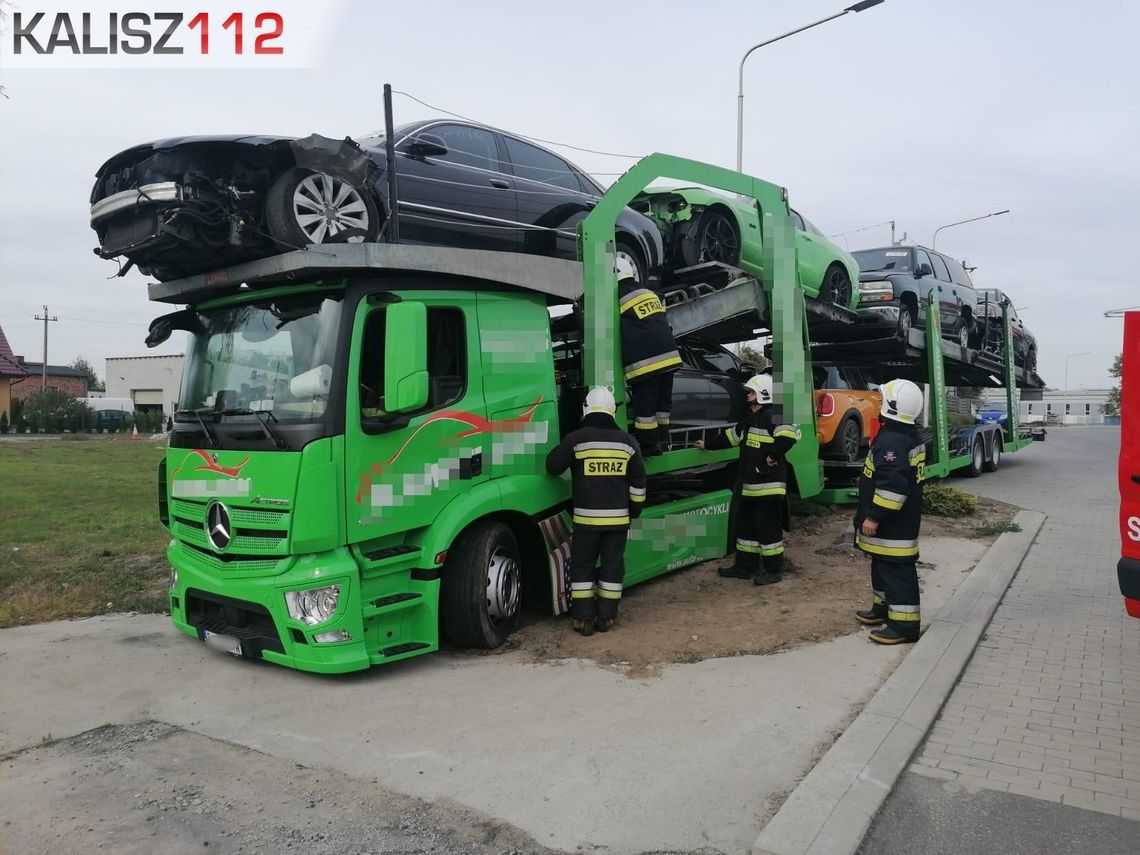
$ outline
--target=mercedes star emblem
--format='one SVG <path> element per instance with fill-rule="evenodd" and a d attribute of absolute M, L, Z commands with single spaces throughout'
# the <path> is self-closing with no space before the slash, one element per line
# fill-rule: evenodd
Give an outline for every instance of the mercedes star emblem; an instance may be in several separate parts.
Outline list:
<path fill-rule="evenodd" d="M 223 552 L 231 543 L 231 520 L 228 508 L 222 502 L 214 501 L 207 507 L 205 525 L 205 531 L 210 542 L 217 552 Z"/>

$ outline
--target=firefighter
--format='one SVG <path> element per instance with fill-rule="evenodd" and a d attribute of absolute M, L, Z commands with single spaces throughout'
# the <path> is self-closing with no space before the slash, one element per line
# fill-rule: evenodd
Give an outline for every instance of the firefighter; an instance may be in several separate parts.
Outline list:
<path fill-rule="evenodd" d="M 617 256 L 615 266 L 618 286 L 621 342 L 625 382 L 629 384 L 634 422 L 634 435 L 643 453 L 648 456 L 662 453 L 668 446 L 672 404 L 673 374 L 681 364 L 680 355 L 660 297 L 656 292 L 639 284 L 633 264 L 625 257 Z"/>
<path fill-rule="evenodd" d="M 752 376 L 745 384 L 749 413 L 742 422 L 705 442 L 698 439 L 696 446 L 713 450 L 743 445 L 738 472 L 740 495 L 735 528 L 736 544 L 734 565 L 718 570 L 719 576 L 731 578 L 751 578 L 756 585 L 774 584 L 782 580 L 784 546 L 782 533 L 786 516 L 787 451 L 802 437 L 799 428 L 793 424 L 775 423 L 773 402 L 773 378 L 766 374 Z"/>
<path fill-rule="evenodd" d="M 872 607 L 856 612 L 856 619 L 862 624 L 878 627 L 869 634 L 872 641 L 882 644 L 897 644 L 917 641 L 920 633 L 920 600 L 917 567 L 926 451 L 916 425 L 924 404 L 924 395 L 915 383 L 907 380 L 893 380 L 881 386 L 882 400 L 879 422 L 882 426 L 873 440 L 859 480 L 859 502 L 854 521 L 856 546 L 871 557 Z"/>
<path fill-rule="evenodd" d="M 581 426 L 569 434 L 547 455 L 546 466 L 550 475 L 560 475 L 569 468 L 572 472 L 573 528 L 570 563 L 572 629 L 585 636 L 610 630 L 616 618 L 624 580 L 624 551 L 631 519 L 638 516 L 646 498 L 646 478 L 644 462 L 634 438 L 617 426 L 614 417 L 616 406 L 613 394 L 607 387 L 595 387 L 586 397 Z M 595 568 L 601 558 L 600 571 Z"/>

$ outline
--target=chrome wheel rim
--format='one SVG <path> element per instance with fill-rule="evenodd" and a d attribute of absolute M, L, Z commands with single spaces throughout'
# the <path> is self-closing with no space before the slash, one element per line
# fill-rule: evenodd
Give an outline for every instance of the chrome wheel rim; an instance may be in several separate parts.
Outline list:
<path fill-rule="evenodd" d="M 347 229 L 358 229 L 366 233 L 370 225 L 368 209 L 360 192 L 351 184 L 339 178 L 323 173 L 312 173 L 299 182 L 293 194 L 293 215 L 299 227 L 313 244 L 325 243 Z M 363 236 L 349 237 L 349 242 L 363 241 Z"/>
<path fill-rule="evenodd" d="M 518 613 L 520 598 L 520 568 L 518 562 L 504 550 L 500 548 L 493 553 L 488 564 L 486 593 L 488 614 L 493 624 L 500 625 L 508 621 Z"/>

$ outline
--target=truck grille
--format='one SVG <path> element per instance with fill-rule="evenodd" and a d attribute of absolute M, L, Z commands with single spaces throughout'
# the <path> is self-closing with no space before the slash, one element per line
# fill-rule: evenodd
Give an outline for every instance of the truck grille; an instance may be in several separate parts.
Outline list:
<path fill-rule="evenodd" d="M 288 541 L 292 512 L 234 507 L 228 506 L 232 529 L 230 546 L 221 554 L 214 550 L 207 536 L 204 525 L 208 503 L 175 498 L 170 504 L 170 528 L 175 538 L 199 560 L 216 569 L 225 571 L 270 572 L 276 569 L 280 561 L 288 556 Z"/>

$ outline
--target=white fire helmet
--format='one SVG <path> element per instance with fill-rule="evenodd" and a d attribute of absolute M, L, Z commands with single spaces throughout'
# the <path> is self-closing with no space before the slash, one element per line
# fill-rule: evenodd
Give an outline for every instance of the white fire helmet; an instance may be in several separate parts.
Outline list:
<path fill-rule="evenodd" d="M 766 374 L 756 374 L 743 384 L 746 389 L 752 392 L 756 395 L 757 402 L 761 404 L 770 404 L 773 400 L 773 381 L 771 376 Z"/>
<path fill-rule="evenodd" d="M 592 389 L 588 392 L 583 409 L 583 416 L 593 413 L 603 413 L 613 416 L 616 411 L 616 402 L 612 391 L 606 387 L 600 386 Z"/>
<path fill-rule="evenodd" d="M 882 402 L 880 413 L 883 417 L 905 424 L 915 424 L 923 409 L 924 403 L 924 395 L 920 388 L 911 381 L 903 379 L 896 379 L 881 385 Z"/>
<path fill-rule="evenodd" d="M 617 255 L 615 258 L 615 274 L 618 282 L 628 279 L 637 279 L 637 272 L 633 264 L 629 258 L 624 255 Z"/>

